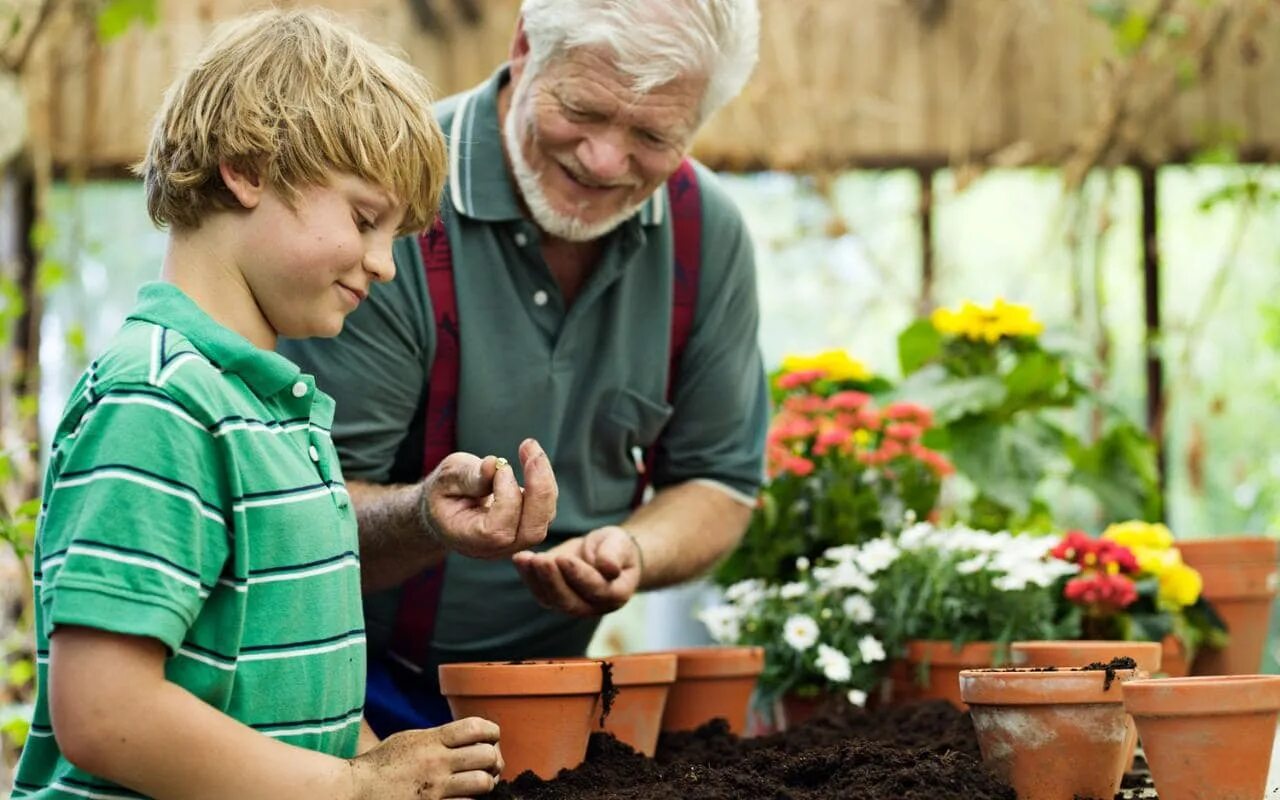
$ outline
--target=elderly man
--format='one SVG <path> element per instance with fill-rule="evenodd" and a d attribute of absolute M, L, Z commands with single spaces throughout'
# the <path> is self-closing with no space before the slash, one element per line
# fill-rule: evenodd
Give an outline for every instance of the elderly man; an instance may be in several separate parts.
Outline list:
<path fill-rule="evenodd" d="M 749 519 L 761 475 L 767 396 L 757 340 L 758 310 L 751 243 L 743 222 L 711 173 L 685 158 L 695 133 L 708 116 L 740 91 L 756 61 L 759 18 L 754 0 L 524 0 L 508 62 L 484 85 L 440 104 L 439 116 L 450 141 L 450 176 L 440 223 L 432 231 L 397 242 L 395 281 L 375 289 L 337 339 L 284 345 L 336 400 L 335 439 L 359 514 L 371 654 L 368 718 L 379 733 L 434 723 L 446 710 L 432 692 L 437 663 L 582 654 L 602 614 L 620 608 L 635 592 L 694 579 L 738 543 Z M 506 455 L 521 437 L 534 437 L 547 451 L 559 489 L 557 515 L 544 544 L 510 556 L 509 534 L 496 543 L 450 536 L 450 515 L 486 501 L 469 497 L 456 478 L 449 508 L 437 465 L 452 450 Z M 524 542 L 536 541 L 541 502 L 531 502 L 528 452 L 511 462 L 526 485 L 527 525 L 507 525 Z"/>

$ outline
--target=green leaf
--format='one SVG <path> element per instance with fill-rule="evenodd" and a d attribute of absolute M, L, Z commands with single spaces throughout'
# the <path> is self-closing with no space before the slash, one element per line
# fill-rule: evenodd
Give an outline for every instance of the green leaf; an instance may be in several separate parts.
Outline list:
<path fill-rule="evenodd" d="M 37 290 L 42 294 L 47 293 L 66 281 L 69 271 L 68 266 L 62 261 L 47 258 L 40 261 L 37 267 Z"/>
<path fill-rule="evenodd" d="M 1135 10 L 1130 10 L 1119 24 L 1114 27 L 1116 47 L 1122 55 L 1131 55 L 1137 51 L 1146 39 L 1149 32 L 1149 20 L 1144 14 Z"/>
<path fill-rule="evenodd" d="M 1044 405 L 1064 397 L 1063 390 L 1066 386 L 1066 376 L 1064 366 L 1060 360 L 1043 351 L 1032 351 L 1021 356 L 1016 365 L 1004 380 L 1008 395 L 1006 404 L 1014 408 L 1024 408 L 1030 405 Z"/>
<path fill-rule="evenodd" d="M 910 375 L 928 363 L 937 360 L 943 353 L 943 336 L 928 319 L 918 319 L 903 331 L 898 338 L 898 351 L 901 370 L 904 376 Z"/>
<path fill-rule="evenodd" d="M 32 248 L 39 252 L 44 250 L 55 239 L 56 229 L 48 220 L 43 219 L 36 222 L 32 227 L 29 233 L 29 242 Z"/>
<path fill-rule="evenodd" d="M 140 21 L 149 26 L 154 25 L 157 19 L 157 0 L 108 0 L 100 10 L 97 19 L 99 41 L 107 42 L 125 33 L 134 21 Z"/>
<path fill-rule="evenodd" d="M 939 424 L 946 424 L 964 417 L 996 409 L 1002 406 L 1006 399 L 1007 393 L 1004 382 L 996 375 L 982 375 L 964 378 L 953 377 L 940 364 L 931 364 L 920 369 L 902 381 L 892 394 L 894 399 L 911 401 L 930 408 Z"/>
<path fill-rule="evenodd" d="M 9 720 L 0 726 L 0 732 L 15 745 L 19 747 L 24 745 L 29 734 L 30 728 L 30 723 L 23 715 Z"/>
<path fill-rule="evenodd" d="M 1063 461 L 1062 448 L 1065 434 L 1033 415 L 1024 414 L 1002 423 L 986 419 L 967 420 L 951 426 L 952 447 L 948 453 L 956 467 L 973 481 L 981 492 L 1022 516 L 1029 512 L 1036 487 L 1047 472 Z"/>
<path fill-rule="evenodd" d="M 1091 446 L 1084 446 L 1076 442 L 1069 443 L 1067 450 L 1074 469 L 1074 482 L 1091 490 L 1098 498 L 1107 519 L 1142 519 L 1153 521 L 1160 520 L 1161 509 L 1155 444 L 1144 431 L 1125 421 L 1113 423 L 1100 439 Z"/>

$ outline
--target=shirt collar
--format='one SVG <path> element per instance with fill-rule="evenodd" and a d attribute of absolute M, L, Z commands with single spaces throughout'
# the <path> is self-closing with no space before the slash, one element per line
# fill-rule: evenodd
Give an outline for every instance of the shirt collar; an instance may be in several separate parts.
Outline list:
<path fill-rule="evenodd" d="M 471 219 L 494 222 L 519 220 L 523 218 L 516 195 L 516 189 L 507 169 L 498 117 L 497 100 L 499 91 L 510 81 L 509 65 L 503 65 L 484 83 L 462 95 L 457 100 L 447 133 L 449 141 L 449 172 L 448 193 L 451 204 L 456 212 Z M 642 206 L 633 219 L 646 227 L 661 225 L 666 217 L 666 186 L 659 188 Z"/>
<path fill-rule="evenodd" d="M 258 348 L 245 338 L 215 321 L 181 290 L 172 284 L 164 282 L 150 282 L 143 285 L 138 292 L 137 306 L 127 319 L 152 323 L 175 331 L 183 336 L 206 358 L 224 371 L 238 374 L 259 397 L 270 397 L 296 381 L 301 371 L 297 365 L 277 353 Z"/>

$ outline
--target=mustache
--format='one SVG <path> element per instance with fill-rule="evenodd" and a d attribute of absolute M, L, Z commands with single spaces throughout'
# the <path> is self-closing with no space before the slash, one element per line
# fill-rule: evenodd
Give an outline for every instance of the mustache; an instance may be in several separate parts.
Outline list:
<path fill-rule="evenodd" d="M 591 188 L 609 189 L 618 188 L 636 188 L 640 186 L 640 182 L 633 180 L 616 181 L 612 182 L 598 180 L 590 176 L 589 172 L 576 163 L 557 160 L 558 164 L 580 183 Z"/>

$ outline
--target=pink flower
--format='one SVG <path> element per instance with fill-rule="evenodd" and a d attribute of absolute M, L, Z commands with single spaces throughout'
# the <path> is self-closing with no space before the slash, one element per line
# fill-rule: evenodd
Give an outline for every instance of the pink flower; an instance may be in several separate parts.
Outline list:
<path fill-rule="evenodd" d="M 898 440 L 904 442 L 910 442 L 919 439 L 924 430 L 918 425 L 910 422 L 898 422 L 887 425 L 885 429 L 886 435 L 892 439 Z"/>
<path fill-rule="evenodd" d="M 815 467 L 814 463 L 810 460 L 802 456 L 798 456 L 792 455 L 783 466 L 783 470 L 799 477 L 804 477 L 812 473 Z"/>
<path fill-rule="evenodd" d="M 872 399 L 869 394 L 853 390 L 846 390 L 831 395 L 827 400 L 827 405 L 830 409 L 855 411 L 866 405 Z"/>
<path fill-rule="evenodd" d="M 884 414 L 887 418 L 900 421 L 913 421 L 924 429 L 932 426 L 932 413 L 930 409 L 917 404 L 906 402 L 898 402 L 890 405 L 884 409 Z"/>
<path fill-rule="evenodd" d="M 810 384 L 825 376 L 825 371 L 820 369 L 809 369 L 783 374 L 777 378 L 776 383 L 779 389 L 789 390 Z"/>

